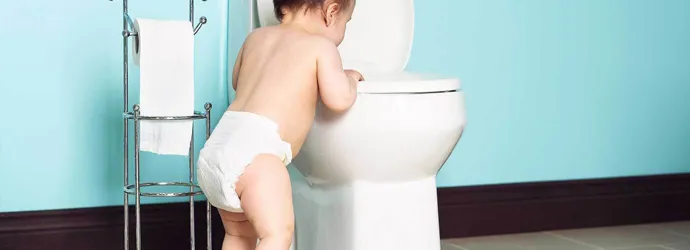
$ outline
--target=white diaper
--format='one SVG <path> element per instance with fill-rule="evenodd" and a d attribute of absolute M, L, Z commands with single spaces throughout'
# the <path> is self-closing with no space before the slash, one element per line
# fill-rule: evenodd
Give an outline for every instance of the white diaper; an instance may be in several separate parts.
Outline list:
<path fill-rule="evenodd" d="M 204 147 L 200 152 L 197 164 L 197 173 L 198 183 L 208 200 L 215 207 L 232 212 L 243 212 L 238 195 L 235 191 L 236 184 L 239 178 L 243 174 L 245 169 L 254 159 L 258 154 L 273 154 L 282 159 L 285 165 L 289 164 L 292 159 L 291 145 L 282 140 L 278 132 L 278 124 L 268 118 L 252 113 L 227 111 L 220 120 Z"/>

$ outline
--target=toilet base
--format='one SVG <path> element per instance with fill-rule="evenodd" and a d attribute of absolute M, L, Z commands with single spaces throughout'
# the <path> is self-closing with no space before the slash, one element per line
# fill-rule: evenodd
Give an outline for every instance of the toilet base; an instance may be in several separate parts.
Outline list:
<path fill-rule="evenodd" d="M 401 182 L 377 182 L 361 181 L 339 186 L 308 185 L 304 179 L 293 180 L 293 195 L 296 219 L 296 229 L 295 250 L 402 250 L 440 250 L 440 244 L 435 175 L 418 180 Z"/>

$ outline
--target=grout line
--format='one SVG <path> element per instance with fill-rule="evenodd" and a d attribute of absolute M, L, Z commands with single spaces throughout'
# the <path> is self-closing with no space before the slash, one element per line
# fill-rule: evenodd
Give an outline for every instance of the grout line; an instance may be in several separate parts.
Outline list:
<path fill-rule="evenodd" d="M 460 250 L 469 250 L 459 245 L 449 242 L 443 242 L 443 240 L 441 244 L 449 245 L 456 248 Z"/>
<path fill-rule="evenodd" d="M 552 232 L 544 232 L 544 234 L 547 234 L 558 238 L 576 243 L 593 248 L 594 249 L 603 250 L 604 248 L 584 242 L 574 239 Z"/>
<path fill-rule="evenodd" d="M 686 239 L 690 239 L 690 236 L 680 233 L 677 232 L 672 230 L 666 229 L 661 229 L 665 232 L 667 232 L 680 237 Z"/>
<path fill-rule="evenodd" d="M 463 247 L 462 246 L 447 242 L 443 243 L 445 242 L 442 242 L 442 245 L 448 245 L 460 250 L 469 250 Z"/>
<path fill-rule="evenodd" d="M 451 246 L 458 248 L 460 250 L 469 250 L 461 246 L 452 244 Z"/>
<path fill-rule="evenodd" d="M 668 250 L 670 249 L 666 247 L 661 245 L 640 245 L 638 246 L 631 246 L 619 248 L 611 248 L 606 250 L 631 250 L 638 249 L 646 247 L 656 247 Z M 675 249 L 671 249 L 669 250 L 673 250 Z"/>
<path fill-rule="evenodd" d="M 648 227 L 658 230 L 668 233 L 675 234 L 673 235 L 679 236 L 686 239 L 690 239 L 690 235 L 685 235 L 687 234 L 680 233 L 672 229 L 670 229 L 660 225 L 661 224 L 650 224 L 652 225 L 648 225 Z M 664 224 L 668 224 L 666 223 L 661 223 Z"/>
<path fill-rule="evenodd" d="M 657 225 L 649 225 L 649 227 L 660 231 L 674 235 L 687 240 L 690 240 L 690 235 L 683 234 L 671 229 L 655 224 Z M 661 245 L 662 248 L 674 250 L 674 249 Z M 678 242 L 668 242 L 667 244 L 680 243 Z"/>

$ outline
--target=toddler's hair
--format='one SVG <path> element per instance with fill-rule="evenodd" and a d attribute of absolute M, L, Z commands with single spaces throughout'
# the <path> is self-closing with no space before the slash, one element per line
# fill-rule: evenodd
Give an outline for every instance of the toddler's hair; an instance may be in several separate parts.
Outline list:
<path fill-rule="evenodd" d="M 320 8 L 329 0 L 273 0 L 274 4 L 274 11 L 276 16 L 279 21 L 283 21 L 282 20 L 285 14 L 283 11 L 287 10 L 292 11 L 298 10 L 302 8 L 302 7 L 306 7 L 305 10 L 311 10 L 315 9 Z M 348 8 L 350 2 L 355 0 L 335 0 L 335 4 L 336 3 L 340 4 L 341 8 Z"/>

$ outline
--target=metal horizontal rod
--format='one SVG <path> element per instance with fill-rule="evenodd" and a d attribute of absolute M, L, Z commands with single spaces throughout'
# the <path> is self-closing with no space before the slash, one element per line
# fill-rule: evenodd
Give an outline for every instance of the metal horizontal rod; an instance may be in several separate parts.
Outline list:
<path fill-rule="evenodd" d="M 139 186 L 142 190 L 145 187 L 164 186 L 168 186 L 189 187 L 193 189 L 199 189 L 198 191 L 182 192 L 140 192 L 139 194 L 140 196 L 155 197 L 182 197 L 195 196 L 203 194 L 198 185 L 196 185 L 190 182 L 154 182 L 150 183 L 140 183 Z M 124 192 L 131 195 L 136 195 L 136 184 L 132 184 L 125 187 Z"/>
<path fill-rule="evenodd" d="M 206 118 L 206 114 L 195 110 L 194 115 L 184 116 L 138 116 L 137 120 L 197 120 L 204 119 Z M 132 112 L 127 112 L 123 114 L 124 118 L 130 119 L 134 119 L 135 114 Z"/>

